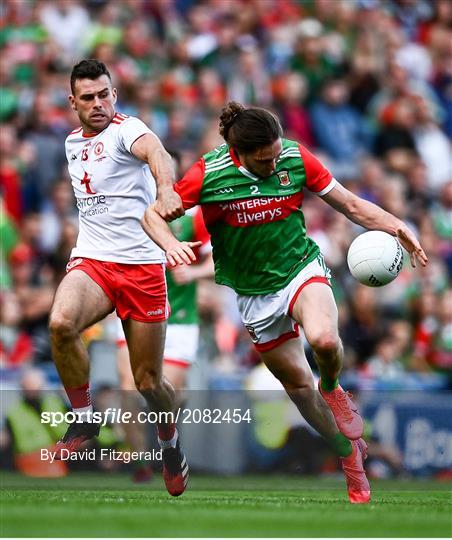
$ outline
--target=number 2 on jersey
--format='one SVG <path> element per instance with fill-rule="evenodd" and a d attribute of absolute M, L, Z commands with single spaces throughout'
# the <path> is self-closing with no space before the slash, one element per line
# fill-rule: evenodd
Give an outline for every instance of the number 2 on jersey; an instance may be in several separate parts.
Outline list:
<path fill-rule="evenodd" d="M 85 171 L 84 176 L 81 181 L 81 184 L 85 186 L 86 192 L 87 194 L 91 194 L 92 195 L 97 193 L 91 188 L 90 183 L 92 179 L 92 175 L 90 175 L 86 172 Z"/>
<path fill-rule="evenodd" d="M 261 194 L 261 193 L 258 186 L 256 185 L 252 185 L 248 187 L 250 187 L 251 193 L 253 195 Z"/>

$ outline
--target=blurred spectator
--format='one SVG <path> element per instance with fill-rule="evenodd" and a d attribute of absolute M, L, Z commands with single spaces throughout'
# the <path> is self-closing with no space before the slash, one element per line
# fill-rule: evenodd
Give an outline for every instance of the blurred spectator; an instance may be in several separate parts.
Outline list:
<path fill-rule="evenodd" d="M 391 121 L 394 113 L 394 109 L 401 100 L 411 103 L 413 110 L 416 109 L 419 98 L 424 99 L 433 112 L 435 118 L 441 118 L 442 110 L 439 101 L 432 87 L 425 81 L 417 79 L 411 78 L 408 71 L 388 56 L 386 69 L 383 80 L 383 84 L 379 92 L 375 94 L 369 104 L 368 111 L 376 121 L 385 124 Z M 391 34 L 391 30 L 389 30 L 389 35 Z"/>
<path fill-rule="evenodd" d="M 0 188 L 2 195 L 4 209 L 12 219 L 17 223 L 19 222 L 22 214 L 22 202 L 19 171 L 16 159 L 16 151 L 18 143 L 16 131 L 12 125 L 4 124 L 0 126 Z"/>
<path fill-rule="evenodd" d="M 350 303 L 350 317 L 342 330 L 342 336 L 344 344 L 346 348 L 346 354 L 350 353 L 349 361 L 358 366 L 362 366 L 370 357 L 373 352 L 380 337 L 384 332 L 382 325 L 382 320 L 378 311 L 375 289 L 362 285 L 357 285 L 351 296 Z"/>
<path fill-rule="evenodd" d="M 305 76 L 308 82 L 308 103 L 317 98 L 324 81 L 337 74 L 337 70 L 332 61 L 328 59 L 324 52 L 321 37 L 323 32 L 323 28 L 321 23 L 315 19 L 307 19 L 299 23 L 298 36 L 295 46 L 295 53 L 292 59 L 291 69 Z"/>
<path fill-rule="evenodd" d="M 425 21 L 431 14 L 431 8 L 429 3 L 424 0 L 391 0 L 389 3 L 390 7 L 393 12 L 397 22 L 398 22 L 408 38 L 415 39 L 418 35 L 421 22 Z"/>
<path fill-rule="evenodd" d="M 62 134 L 59 121 L 60 117 L 60 113 L 58 107 L 52 102 L 51 97 L 43 89 L 36 92 L 32 110 L 24 127 L 24 139 L 29 142 L 33 149 L 34 176 L 33 180 L 39 188 L 40 197 L 45 198 L 52 183 L 57 180 L 60 175 L 62 169 L 66 164 L 65 154 L 61 136 Z M 66 124 L 64 134 L 71 128 Z"/>
<path fill-rule="evenodd" d="M 392 378 L 398 378 L 404 373 L 404 369 L 403 365 L 400 361 L 400 356 L 401 352 L 397 342 L 392 336 L 386 336 L 379 340 L 375 347 L 375 353 L 370 358 L 366 364 L 364 373 L 368 376 L 374 377 L 380 379 L 390 380 Z"/>
<path fill-rule="evenodd" d="M 193 149 L 196 143 L 196 139 L 190 129 L 191 127 L 188 121 L 189 113 L 186 108 L 180 107 L 172 109 L 169 115 L 168 122 L 168 133 L 164 139 L 164 143 L 167 148 L 180 151 Z"/>
<path fill-rule="evenodd" d="M 46 449 L 54 452 L 54 445 L 63 435 L 67 427 L 65 423 L 60 421 L 55 427 L 41 422 L 41 415 L 42 411 L 66 413 L 65 405 L 59 396 L 46 390 L 46 381 L 42 372 L 35 368 L 29 368 L 22 373 L 20 382 L 22 394 L 19 400 L 12 405 L 7 412 L 6 419 L 6 438 L 13 456 L 15 468 L 24 475 L 35 477 L 58 477 L 65 476 L 68 471 L 66 462 L 56 460 L 52 462 L 41 458 L 41 450 Z"/>
<path fill-rule="evenodd" d="M 209 113 L 216 119 L 216 114 L 222 107 L 226 99 L 226 89 L 222 84 L 218 74 L 215 70 L 208 68 L 200 70 L 198 74 L 198 99 L 203 105 L 204 111 L 206 107 Z"/>
<path fill-rule="evenodd" d="M 216 22 L 217 26 L 216 35 L 217 43 L 215 48 L 204 57 L 200 61 L 201 66 L 210 67 L 216 70 L 219 75 L 222 82 L 226 84 L 230 81 L 236 72 L 239 60 L 240 50 L 238 45 L 239 29 L 237 17 L 231 14 L 223 14 Z"/>
<path fill-rule="evenodd" d="M 254 42 L 250 42 L 241 50 L 236 71 L 230 79 L 228 86 L 229 93 L 228 97 L 229 99 L 250 105 L 269 106 L 271 97 L 269 79 L 263 67 L 261 55 Z"/>
<path fill-rule="evenodd" d="M 72 221 L 74 226 L 78 228 L 78 217 L 74 202 L 74 198 L 72 188 L 70 182 L 65 178 L 54 183 L 50 190 L 50 200 L 47 201 L 43 208 L 41 216 L 40 237 L 39 241 L 40 247 L 44 252 L 50 254 L 55 251 L 61 241 L 63 228 L 66 221 Z"/>
<path fill-rule="evenodd" d="M 424 163 L 420 158 L 412 161 L 407 173 L 407 204 L 409 215 L 412 221 L 419 223 L 425 215 L 425 211 L 431 208 L 434 200 L 435 195 L 428 186 L 427 169 Z"/>
<path fill-rule="evenodd" d="M 450 376 L 452 375 L 452 289 L 448 289 L 442 293 L 439 299 L 435 298 L 434 305 L 430 304 L 429 311 L 425 310 L 425 314 L 416 329 L 415 336 L 415 352 L 412 362 L 412 366 L 417 370 L 425 370 L 432 369 L 446 373 Z"/>
<path fill-rule="evenodd" d="M 448 269 L 449 277 L 452 278 L 452 181 L 448 181 L 442 188 L 438 202 L 431 210 L 432 223 L 439 240 L 438 250 L 440 255 L 446 263 Z"/>
<path fill-rule="evenodd" d="M 387 37 L 387 42 L 388 52 L 397 64 L 408 73 L 411 78 L 416 81 L 428 81 L 431 79 L 433 67 L 432 64 L 432 59 L 427 49 L 423 46 L 416 42 L 408 41 L 402 30 L 393 29 Z"/>
<path fill-rule="evenodd" d="M 101 8 L 95 21 L 91 26 L 84 30 L 84 48 L 88 51 L 93 51 L 100 45 L 107 45 L 111 46 L 114 53 L 114 48 L 120 43 L 122 38 L 121 17 L 121 3 L 117 2 L 105 2 Z"/>
<path fill-rule="evenodd" d="M 21 239 L 18 245 L 11 251 L 10 258 L 12 286 L 19 302 L 22 314 L 22 326 L 32 339 L 35 353 L 33 358 L 37 361 L 47 361 L 51 360 L 50 346 L 47 326 L 48 318 L 55 291 L 55 271 L 39 250 L 39 239 L 41 232 L 40 214 L 30 214 L 22 221 Z"/>
<path fill-rule="evenodd" d="M 145 19 L 137 17 L 128 22 L 125 26 L 123 32 L 123 39 L 118 45 L 125 57 L 121 69 L 125 77 L 127 66 L 131 72 L 129 77 L 143 77 L 153 79 L 161 75 L 167 67 L 167 60 L 165 56 L 165 50 L 153 34 L 150 26 Z"/>
<path fill-rule="evenodd" d="M 56 0 L 51 2 L 49 1 L 44 2 L 40 15 L 41 21 L 51 38 L 61 47 L 61 51 L 66 55 L 68 62 L 73 62 L 82 51 L 83 41 L 83 36 L 89 27 L 90 23 L 89 15 L 85 7 L 80 2 L 73 0 Z"/>
<path fill-rule="evenodd" d="M 323 85 L 320 100 L 314 102 L 311 108 L 312 125 L 315 136 L 320 148 L 324 150 L 331 159 L 329 164 L 332 174 L 342 179 L 354 178 L 358 176 L 358 159 L 370 146 L 370 134 L 366 127 L 364 120 L 358 112 L 348 105 L 348 92 L 346 81 L 342 79 L 328 79 Z"/>
<path fill-rule="evenodd" d="M 414 138 L 417 151 L 427 168 L 427 177 L 429 186 L 433 191 L 438 191 L 444 183 L 452 180 L 452 149 L 450 141 L 435 121 L 427 102 L 423 99 L 419 99 L 417 104 L 415 129 L 413 131 Z"/>
<path fill-rule="evenodd" d="M 0 367 L 5 368 L 16 367 L 32 361 L 33 357 L 33 344 L 28 334 L 21 329 L 21 323 L 22 317 L 21 308 L 17 296 L 11 291 L 4 291 L 0 296 L 1 300 L 0 307 Z"/>
<path fill-rule="evenodd" d="M 377 156 L 383 158 L 390 169 L 399 172 L 406 173 L 412 160 L 416 155 L 416 147 L 413 132 L 416 120 L 414 108 L 411 102 L 404 98 L 394 102 L 391 111 L 387 110 L 385 123 L 380 130 L 376 137 L 375 144 L 375 152 Z"/>
<path fill-rule="evenodd" d="M 297 140 L 307 147 L 312 148 L 314 144 L 311 122 L 307 109 L 303 106 L 307 93 L 307 81 L 301 74 L 295 73 L 289 73 L 277 81 L 277 87 L 274 92 L 278 117 L 280 118 L 287 138 Z"/>
<path fill-rule="evenodd" d="M 366 112 L 372 99 L 381 88 L 381 82 L 379 76 L 383 70 L 383 59 L 380 53 L 379 40 L 375 33 L 370 28 L 369 31 L 361 31 L 357 37 L 355 50 L 352 52 L 351 65 L 351 71 L 349 79 L 350 91 L 350 103 L 356 110 L 362 114 Z"/>
<path fill-rule="evenodd" d="M 361 168 L 360 181 L 357 187 L 357 194 L 361 197 L 374 203 L 379 205 L 380 201 L 382 187 L 385 181 L 385 172 L 382 162 L 370 156 L 365 156 L 361 162 Z"/>
<path fill-rule="evenodd" d="M 75 246 L 78 234 L 78 222 L 76 225 L 72 219 L 64 219 L 61 223 L 59 242 L 50 258 L 51 265 L 55 272 L 55 283 L 58 284 L 64 276 L 66 271 L 66 266 L 70 258 L 73 247 Z"/>
<path fill-rule="evenodd" d="M 213 51 L 217 44 L 217 39 L 214 32 L 214 24 L 211 11 L 206 4 L 202 4 L 198 5 L 194 5 L 190 10 L 188 14 L 188 18 L 191 28 L 190 36 L 187 43 L 188 53 L 191 59 L 195 60 L 199 60 L 205 57 Z"/>
<path fill-rule="evenodd" d="M 11 287 L 10 269 L 7 263 L 11 253 L 17 242 L 18 238 L 17 231 L 4 206 L 3 200 L 0 196 L 0 236 L 1 240 L 0 245 L 0 291 Z"/>

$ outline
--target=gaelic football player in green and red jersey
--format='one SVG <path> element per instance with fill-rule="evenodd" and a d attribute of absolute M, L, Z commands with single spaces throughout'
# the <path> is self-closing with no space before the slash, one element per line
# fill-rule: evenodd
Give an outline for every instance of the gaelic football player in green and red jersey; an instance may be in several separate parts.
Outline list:
<path fill-rule="evenodd" d="M 370 499 L 370 488 L 363 466 L 367 446 L 362 437 L 363 423 L 355 405 L 339 385 L 338 378 L 343 362 L 343 350 L 338 331 L 338 312 L 329 282 L 329 272 L 317 245 L 307 236 L 302 207 L 304 187 L 318 195 L 334 208 L 365 228 L 382 230 L 396 236 L 409 253 L 414 266 L 417 258 L 423 266 L 427 263 L 427 258 L 416 237 L 402 221 L 373 204 L 358 197 L 339 184 L 325 167 L 301 144 L 283 138 L 280 123 L 275 115 L 261 108 L 248 108 L 231 101 L 223 110 L 220 119 L 220 132 L 226 143 L 203 156 L 175 186 L 186 210 L 197 204 L 201 205 L 206 226 L 211 236 L 216 281 L 233 288 L 238 295 L 238 305 L 242 319 L 265 364 L 280 381 L 304 417 L 331 445 L 340 457 L 351 503 L 367 503 Z M 145 231 L 165 251 L 170 264 L 190 264 L 194 256 L 189 244 L 177 240 L 152 204 L 146 211 L 142 224 Z M 314 385 L 312 373 L 305 357 L 298 330 L 300 324 L 303 328 L 306 338 L 314 352 L 321 376 L 318 391 Z"/>

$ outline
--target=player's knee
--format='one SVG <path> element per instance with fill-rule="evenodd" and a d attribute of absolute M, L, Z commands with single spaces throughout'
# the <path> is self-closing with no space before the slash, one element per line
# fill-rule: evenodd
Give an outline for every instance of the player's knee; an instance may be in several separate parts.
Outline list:
<path fill-rule="evenodd" d="M 331 332 L 325 332 L 310 338 L 309 343 L 312 348 L 314 352 L 321 356 L 329 356 L 336 355 L 340 350 L 341 346 L 341 342 L 339 337 L 337 333 Z"/>
<path fill-rule="evenodd" d="M 155 371 L 151 370 L 146 370 L 139 374 L 135 375 L 135 385 L 138 391 L 143 394 L 144 393 L 155 392 L 161 387 L 162 379 Z"/>
<path fill-rule="evenodd" d="M 74 322 L 69 318 L 61 314 L 53 313 L 50 318 L 49 323 L 49 329 L 52 340 L 61 341 L 66 341 L 74 338 L 77 336 L 78 332 Z"/>
<path fill-rule="evenodd" d="M 297 381 L 281 381 L 289 397 L 294 394 L 302 398 L 306 398 L 307 400 L 312 399 L 313 393 L 315 392 L 315 388 L 313 379 L 306 380 L 306 377 Z"/>

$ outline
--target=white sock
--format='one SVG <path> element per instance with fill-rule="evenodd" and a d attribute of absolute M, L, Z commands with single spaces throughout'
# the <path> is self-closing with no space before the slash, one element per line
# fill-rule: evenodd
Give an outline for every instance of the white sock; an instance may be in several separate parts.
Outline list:
<path fill-rule="evenodd" d="M 92 404 L 88 406 L 79 408 L 73 408 L 73 412 L 75 413 L 77 422 L 92 422 L 92 417 L 93 409 Z"/>
<path fill-rule="evenodd" d="M 162 450 L 169 448 L 175 448 L 177 443 L 178 435 L 177 429 L 176 428 L 173 438 L 168 440 L 161 440 L 159 437 L 158 440 L 159 444 Z"/>

